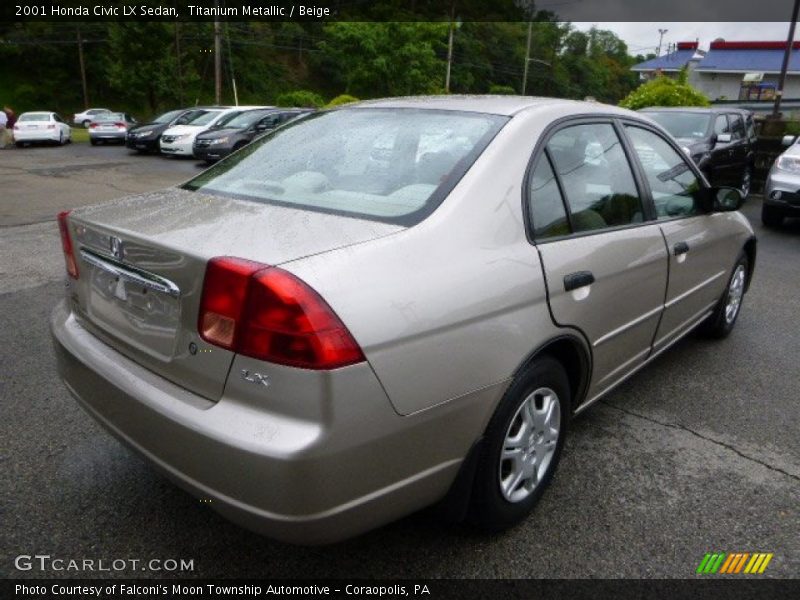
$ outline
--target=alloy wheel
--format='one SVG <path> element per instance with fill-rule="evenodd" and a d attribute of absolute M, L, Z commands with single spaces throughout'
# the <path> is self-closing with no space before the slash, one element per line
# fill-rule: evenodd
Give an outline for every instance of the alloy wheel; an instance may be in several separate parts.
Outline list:
<path fill-rule="evenodd" d="M 729 285 L 727 302 L 725 308 L 725 319 L 728 324 L 732 323 L 735 319 L 740 308 L 742 299 L 744 293 L 745 277 L 745 265 L 739 264 L 734 272 Z"/>
<path fill-rule="evenodd" d="M 536 388 L 520 405 L 511 421 L 504 440 L 500 461 L 499 484 L 503 497 L 510 502 L 521 502 L 531 495 L 548 470 L 555 453 L 561 429 L 561 413 L 558 395 L 551 388 Z"/>

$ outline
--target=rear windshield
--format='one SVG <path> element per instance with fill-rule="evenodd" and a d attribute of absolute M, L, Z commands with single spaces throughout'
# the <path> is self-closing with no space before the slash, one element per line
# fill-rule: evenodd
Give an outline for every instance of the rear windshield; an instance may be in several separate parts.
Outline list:
<path fill-rule="evenodd" d="M 100 115 L 95 118 L 95 122 L 101 122 L 124 121 L 125 119 L 124 114 L 120 113 L 105 113 Z"/>
<path fill-rule="evenodd" d="M 685 112 L 655 112 L 645 111 L 644 113 L 658 123 L 672 135 L 677 138 L 688 138 L 701 139 L 706 137 L 709 130 L 711 115 L 707 113 Z"/>
<path fill-rule="evenodd" d="M 19 117 L 18 121 L 50 121 L 50 113 L 24 113 Z"/>
<path fill-rule="evenodd" d="M 358 108 L 321 112 L 284 126 L 209 169 L 185 185 L 186 189 L 268 203 L 408 225 L 413 225 L 431 213 L 463 175 L 509 118 L 503 116 L 452 111 L 409 109 Z"/>
<path fill-rule="evenodd" d="M 222 111 L 216 110 L 211 111 L 203 112 L 191 119 L 188 123 L 193 126 L 200 125 L 206 125 L 210 123 L 219 116 Z"/>

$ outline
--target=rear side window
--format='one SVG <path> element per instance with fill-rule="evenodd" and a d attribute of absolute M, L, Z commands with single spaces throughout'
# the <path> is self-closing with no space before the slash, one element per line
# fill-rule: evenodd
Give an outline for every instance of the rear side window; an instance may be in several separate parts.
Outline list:
<path fill-rule="evenodd" d="M 529 191 L 529 211 L 536 239 L 542 239 L 570 234 L 570 229 L 565 208 L 555 175 L 548 158 L 545 154 L 539 161 L 531 176 Z"/>
<path fill-rule="evenodd" d="M 688 165 L 683 155 L 675 150 L 660 136 L 648 130 L 636 126 L 626 125 L 626 130 L 641 164 L 652 193 L 658 219 L 668 219 L 695 215 L 700 212 L 694 196 L 701 187 L 700 181 Z"/>
<path fill-rule="evenodd" d="M 573 232 L 583 232 L 633 224 L 644 221 L 643 207 L 630 166 L 614 127 L 607 123 L 598 123 L 569 126 L 555 133 L 548 143 L 546 148 L 562 186 L 569 212 Z"/>

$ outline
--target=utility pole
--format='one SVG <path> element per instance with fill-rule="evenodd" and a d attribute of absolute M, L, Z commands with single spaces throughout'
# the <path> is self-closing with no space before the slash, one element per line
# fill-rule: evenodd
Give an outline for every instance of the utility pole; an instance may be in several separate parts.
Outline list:
<path fill-rule="evenodd" d="M 794 39 L 795 28 L 798 17 L 798 11 L 800 8 L 800 0 L 795 0 L 788 35 L 786 47 L 784 54 L 778 85 L 775 94 L 775 98 L 772 116 L 774 118 L 780 118 L 780 110 L 783 92 Z"/>
<path fill-rule="evenodd" d="M 450 85 L 451 71 L 453 52 L 454 21 L 455 5 L 455 0 L 451 0 L 451 5 L 449 26 L 449 33 L 448 46 L 447 61 L 445 87 L 445 93 L 450 93 Z"/>
<path fill-rule="evenodd" d="M 530 52 L 532 36 L 532 31 L 533 23 L 531 20 L 528 24 L 527 38 L 525 59 L 523 75 L 522 88 L 521 92 L 523 96 L 526 94 L 526 90 L 529 66 L 530 58 Z"/>
<path fill-rule="evenodd" d="M 233 94 L 234 98 L 234 105 L 237 106 L 239 105 L 237 88 L 234 69 L 233 64 L 233 58 L 231 46 L 229 27 L 227 21 L 225 27 L 225 32 L 227 44 L 227 49 L 229 60 L 229 65 L 232 87 Z"/>
<path fill-rule="evenodd" d="M 77 26 L 76 30 L 79 62 L 83 96 L 84 106 L 84 110 L 89 109 L 88 88 L 87 83 L 83 50 L 83 45 L 80 26 Z"/>
<path fill-rule="evenodd" d="M 222 65 L 221 50 L 221 26 L 218 14 L 214 21 L 214 58 L 215 80 L 215 105 L 221 105 L 221 89 L 222 85 L 221 72 Z M 215 6 L 219 9 L 219 0 L 215 0 Z"/>
<path fill-rule="evenodd" d="M 174 25 L 176 59 L 177 77 L 178 81 L 179 103 L 182 106 L 184 102 L 184 95 L 183 82 L 181 58 L 180 36 L 179 23 L 177 20 Z"/>
<path fill-rule="evenodd" d="M 660 35 L 659 42 L 657 50 L 657 56 L 660 56 L 661 52 L 662 43 L 664 34 L 668 32 L 668 29 L 658 29 Z"/>

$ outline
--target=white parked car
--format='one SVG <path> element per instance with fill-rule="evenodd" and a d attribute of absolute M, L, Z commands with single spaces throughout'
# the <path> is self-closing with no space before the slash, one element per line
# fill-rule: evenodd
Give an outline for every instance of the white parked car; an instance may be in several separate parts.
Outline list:
<path fill-rule="evenodd" d="M 56 112 L 37 111 L 39 112 L 26 112 L 20 115 L 13 129 L 14 139 L 18 148 L 30 143 L 41 142 L 57 143 L 61 145 L 71 142 L 71 128 Z"/>
<path fill-rule="evenodd" d="M 211 108 L 200 114 L 186 124 L 173 126 L 165 131 L 160 138 L 160 150 L 163 154 L 186 156 L 193 156 L 193 144 L 197 135 L 215 126 L 224 123 L 227 119 L 231 119 L 243 111 L 252 109 L 271 108 L 263 106 L 239 106 L 235 107 L 225 107 Z"/>
<path fill-rule="evenodd" d="M 110 109 L 102 108 L 91 108 L 79 113 L 74 114 L 73 118 L 73 122 L 75 125 L 79 125 L 85 128 L 88 128 L 91 122 L 101 115 L 107 113 L 111 113 Z"/>

